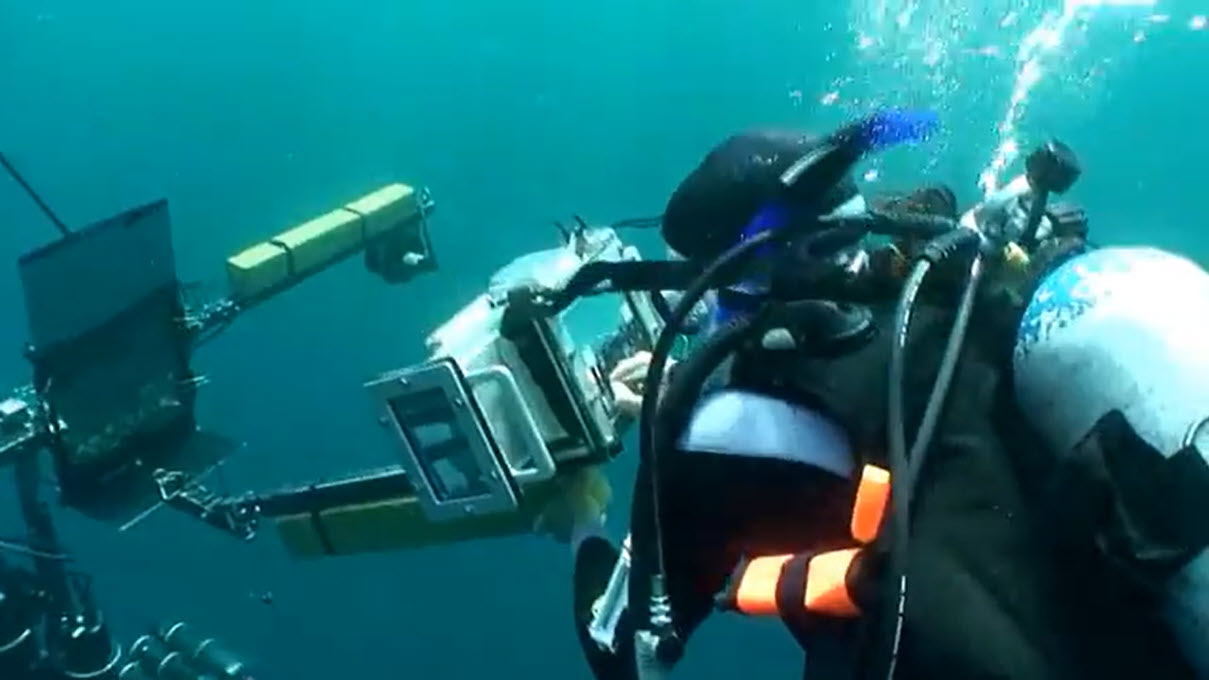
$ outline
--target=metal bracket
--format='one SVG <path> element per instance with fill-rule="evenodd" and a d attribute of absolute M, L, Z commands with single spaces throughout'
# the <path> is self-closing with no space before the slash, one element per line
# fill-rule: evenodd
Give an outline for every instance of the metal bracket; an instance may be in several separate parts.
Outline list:
<path fill-rule="evenodd" d="M 161 499 L 166 505 L 190 515 L 220 530 L 245 540 L 251 540 L 256 534 L 259 522 L 259 508 L 256 503 L 230 499 L 212 492 L 195 479 L 180 471 L 157 469 L 153 475 Z"/>

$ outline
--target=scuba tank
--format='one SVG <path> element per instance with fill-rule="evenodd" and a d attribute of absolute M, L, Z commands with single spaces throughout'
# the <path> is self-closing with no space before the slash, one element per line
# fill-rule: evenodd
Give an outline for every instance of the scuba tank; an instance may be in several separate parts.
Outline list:
<path fill-rule="evenodd" d="M 1096 517 L 1077 520 L 1090 510 L 1073 507 L 1068 514 L 1076 516 L 1077 532 L 1096 544 L 1093 548 L 1133 581 L 1154 592 L 1167 622 L 1199 676 L 1209 677 L 1209 480 L 1209 273 L 1189 260 L 1157 249 L 1115 247 L 1092 251 L 1067 261 L 1042 280 L 1025 311 L 1016 342 L 1013 362 L 1015 390 L 1020 409 L 1050 449 L 1065 455 L 1074 472 L 1065 493 L 1083 497 L 1082 486 L 1101 499 Z"/>

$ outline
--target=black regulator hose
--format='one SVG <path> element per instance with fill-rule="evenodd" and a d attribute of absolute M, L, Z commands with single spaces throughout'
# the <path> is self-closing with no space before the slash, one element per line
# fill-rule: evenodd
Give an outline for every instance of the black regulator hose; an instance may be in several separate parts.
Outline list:
<path fill-rule="evenodd" d="M 912 490 L 916 487 L 923 463 L 925 452 L 929 446 L 939 421 L 964 343 L 982 275 L 985 270 L 983 257 L 980 253 L 971 260 L 966 283 L 935 381 L 908 460 L 906 486 Z"/>
<path fill-rule="evenodd" d="M 920 289 L 933 266 L 966 249 L 980 247 L 982 235 L 975 230 L 959 229 L 936 238 L 925 246 L 905 285 L 895 314 L 888 384 L 889 457 L 892 483 L 892 537 L 891 563 L 897 585 L 896 621 L 886 678 L 892 679 L 895 673 L 905 616 L 905 607 L 908 587 L 906 573 L 909 551 L 911 508 L 913 492 L 942 412 L 963 346 L 983 269 L 983 255 L 979 250 L 974 253 L 961 300 L 919 428 L 908 456 L 904 410 L 906 349 L 912 314 Z"/>
<path fill-rule="evenodd" d="M 742 270 L 754 254 L 763 246 L 786 242 L 800 236 L 801 228 L 761 232 L 732 247 L 710 264 L 689 286 L 669 314 L 664 328 L 654 344 L 651 361 L 645 380 L 639 422 L 639 461 L 645 466 L 650 485 L 652 524 L 655 540 L 655 567 L 651 583 L 650 624 L 657 655 L 668 662 L 675 660 L 683 649 L 675 630 L 667 589 L 663 534 L 659 452 L 662 439 L 656 431 L 660 405 L 660 394 L 669 357 L 680 329 L 705 294 Z M 909 326 L 910 309 L 931 263 L 942 260 L 979 238 L 977 233 L 958 228 L 934 239 L 925 247 L 923 255 L 927 263 L 912 279 L 919 279 L 909 286 L 904 298 L 908 304 L 901 306 L 898 327 L 905 329 Z M 810 234 L 801 243 L 805 252 L 830 243 L 847 243 L 857 240 L 873 228 L 868 220 L 844 221 Z M 907 479 L 905 433 L 898 439 L 892 434 L 891 452 L 892 468 L 901 479 Z M 891 413 L 901 425 L 901 377 L 890 381 L 898 388 L 891 400 Z M 882 223 L 879 230 L 897 234 L 909 230 Z M 895 370 L 892 356 L 892 370 L 901 376 L 904 350 L 898 350 L 899 367 Z M 925 228 L 939 229 L 940 223 L 929 223 Z"/>
<path fill-rule="evenodd" d="M 655 539 L 655 568 L 651 584 L 650 623 L 658 656 L 666 662 L 675 661 L 683 650 L 675 630 L 667 590 L 662 519 L 659 450 L 656 428 L 661 388 L 669 356 L 675 344 L 678 332 L 694 309 L 707 292 L 739 272 L 759 249 L 776 241 L 783 242 L 800 235 L 801 228 L 778 231 L 763 231 L 732 247 L 712 262 L 686 290 L 673 309 L 652 350 L 652 358 L 645 380 L 639 423 L 639 463 L 645 465 L 650 484 L 652 522 Z M 825 228 L 810 234 L 802 241 L 803 249 L 808 252 L 816 244 L 853 239 L 867 232 L 867 224 Z"/>
<path fill-rule="evenodd" d="M 684 324 L 694 307 L 717 280 L 743 266 L 748 258 L 761 246 L 773 241 L 774 231 L 764 231 L 731 248 L 707 267 L 678 300 L 653 347 L 651 361 L 645 380 L 639 422 L 639 449 L 640 463 L 646 465 L 651 487 L 651 509 L 655 546 L 655 568 L 651 584 L 651 602 L 650 623 L 662 649 L 658 654 L 670 662 L 681 653 L 680 644 L 674 630 L 666 586 L 666 563 L 664 551 L 660 489 L 660 466 L 655 428 L 661 388 L 669 356 L 675 343 L 679 328 Z"/>
<path fill-rule="evenodd" d="M 710 333 L 695 347 L 691 355 L 680 363 L 665 388 L 658 411 L 661 422 L 677 433 L 689 423 L 694 409 L 706 384 L 719 368 L 740 346 L 751 335 L 751 331 L 762 321 L 758 312 L 751 316 L 738 316 Z M 670 439 L 656 441 L 657 449 L 675 443 Z M 661 436 L 670 434 L 662 430 L 656 434 Z"/>

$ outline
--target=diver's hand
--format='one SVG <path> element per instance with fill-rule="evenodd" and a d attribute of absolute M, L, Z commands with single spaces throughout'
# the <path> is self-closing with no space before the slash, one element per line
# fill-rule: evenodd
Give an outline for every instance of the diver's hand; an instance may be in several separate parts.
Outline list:
<path fill-rule="evenodd" d="M 619 362 L 609 374 L 609 379 L 615 398 L 616 406 L 620 415 L 632 419 L 637 418 L 640 413 L 645 381 L 653 355 L 647 351 L 641 351 Z M 676 362 L 669 358 L 666 369 L 670 369 Z"/>

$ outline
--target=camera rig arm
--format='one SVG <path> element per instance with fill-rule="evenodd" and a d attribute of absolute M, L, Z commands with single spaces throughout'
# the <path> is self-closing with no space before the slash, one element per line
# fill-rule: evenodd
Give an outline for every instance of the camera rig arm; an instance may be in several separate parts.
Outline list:
<path fill-rule="evenodd" d="M 366 269 L 390 285 L 406 283 L 424 273 L 434 271 L 437 266 L 430 239 L 428 221 L 436 205 L 429 190 L 396 183 L 387 186 L 245 249 L 230 257 L 226 262 L 228 294 L 218 299 L 195 301 L 186 299 L 180 325 L 196 346 L 211 340 L 239 316 L 357 253 L 363 253 Z"/>
<path fill-rule="evenodd" d="M 386 443 L 399 453 L 400 466 L 348 474 L 340 479 L 301 484 L 275 492 L 225 496 L 213 492 L 199 481 L 166 469 L 156 472 L 161 501 L 235 537 L 246 539 L 256 535 L 260 518 L 271 519 L 289 552 L 304 557 L 393 550 L 537 531 L 562 532 L 569 507 L 594 507 L 607 502 L 607 486 L 593 470 L 620 453 L 619 422 L 607 373 L 617 361 L 649 346 L 662 321 L 648 295 L 630 292 L 555 309 L 546 303 L 573 277 L 595 263 L 636 259 L 637 251 L 623 243 L 611 228 L 584 228 L 567 236 L 561 247 L 522 255 L 495 273 L 485 291 L 428 336 L 429 360 L 382 374 L 364 386 L 377 408 Z M 580 343 L 572 337 L 588 327 L 599 342 Z"/>

